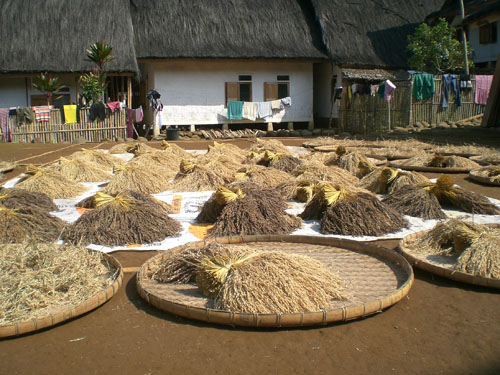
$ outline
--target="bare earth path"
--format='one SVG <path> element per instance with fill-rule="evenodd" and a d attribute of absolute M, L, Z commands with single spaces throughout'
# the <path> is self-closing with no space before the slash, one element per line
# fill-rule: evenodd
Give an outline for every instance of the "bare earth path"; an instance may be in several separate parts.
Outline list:
<path fill-rule="evenodd" d="M 255 330 L 216 326 L 188 320 L 156 310 L 139 298 L 135 288 L 135 274 L 127 273 L 122 288 L 108 303 L 82 317 L 50 329 L 16 338 L 0 340 L 0 374 L 142 374 L 412 374 L 500 374 L 500 291 L 475 287 L 434 276 L 423 271 L 415 270 L 415 282 L 407 298 L 380 314 L 357 321 L 315 328 Z M 78 150 L 83 145 L 30 145 L 0 144 L 0 160 L 19 160 L 42 154 L 25 162 L 45 163 Z M 124 267 L 137 267 L 157 252 L 119 252 L 113 253 Z M 465 175 L 454 175 L 457 184 L 500 200 L 500 188 L 485 186 L 467 180 Z M 207 148 L 207 141 L 191 142 L 181 140 L 178 144 L 187 149 Z M 378 241 L 379 245 L 392 249 L 397 245 L 397 241 Z M 303 139 L 287 139 L 286 145 L 302 145 Z M 86 144 L 82 147 L 110 148 L 111 144 Z M 244 148 L 251 144 L 246 139 L 233 142 Z M 21 167 L 4 176 L 10 178 L 23 171 Z M 495 145 L 496 140 L 488 139 L 485 143 Z"/>

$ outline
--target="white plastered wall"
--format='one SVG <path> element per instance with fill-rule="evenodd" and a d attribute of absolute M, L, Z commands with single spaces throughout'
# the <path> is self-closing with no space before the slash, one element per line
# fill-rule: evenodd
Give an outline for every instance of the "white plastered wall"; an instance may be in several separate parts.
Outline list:
<path fill-rule="evenodd" d="M 479 43 L 479 24 L 470 25 L 468 33 L 469 37 L 469 43 L 474 52 L 474 62 L 479 63 L 492 61 L 496 61 L 497 57 L 500 53 L 500 17 L 497 15 L 488 17 L 487 22 L 491 23 L 496 21 L 497 25 L 497 34 L 496 43 L 482 44 Z"/>
<path fill-rule="evenodd" d="M 252 122 L 248 120 L 231 121 L 226 118 L 225 99 L 225 82 L 238 82 L 238 75 L 247 74 L 252 75 L 252 102 L 259 102 L 264 101 L 264 82 L 276 82 L 278 75 L 290 75 L 290 96 L 292 100 L 292 105 L 259 122 L 308 122 L 313 120 L 313 62 L 277 61 L 233 61 L 229 60 L 221 61 L 193 60 L 172 60 L 170 61 L 146 63 L 142 64 L 142 74 L 147 76 L 148 90 L 154 88 L 160 92 L 164 109 L 162 113 L 162 125 L 193 125 Z"/>

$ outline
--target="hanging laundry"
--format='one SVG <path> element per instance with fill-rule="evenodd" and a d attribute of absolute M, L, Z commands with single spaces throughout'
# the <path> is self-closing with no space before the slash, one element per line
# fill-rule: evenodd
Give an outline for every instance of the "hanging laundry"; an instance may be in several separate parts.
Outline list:
<path fill-rule="evenodd" d="M 248 119 L 252 121 L 255 121 L 257 116 L 258 110 L 258 103 L 250 102 L 245 102 L 243 103 L 242 112 L 242 117 Z"/>
<path fill-rule="evenodd" d="M 140 107 L 134 110 L 134 122 L 136 123 L 140 123 L 143 119 L 143 110 L 141 105 Z"/>
<path fill-rule="evenodd" d="M 282 106 L 282 104 L 281 100 L 277 99 L 279 100 L 275 100 L 271 101 L 271 106 L 272 110 L 281 110 Z"/>
<path fill-rule="evenodd" d="M 434 84 L 434 75 L 426 73 L 418 73 L 413 76 L 413 96 L 418 100 L 424 100 L 429 99 L 433 96 L 435 91 Z"/>
<path fill-rule="evenodd" d="M 106 103 L 109 108 L 110 109 L 113 114 L 115 110 L 119 110 L 121 107 L 121 103 L 118 101 L 112 101 L 114 102 L 110 102 Z"/>
<path fill-rule="evenodd" d="M 349 86 L 347 88 L 348 99 L 351 100 L 352 98 L 352 88 L 353 87 Z"/>
<path fill-rule="evenodd" d="M 287 96 L 288 97 L 285 97 L 281 99 L 281 103 L 285 106 L 291 106 L 292 104 L 292 102 L 291 97 Z"/>
<path fill-rule="evenodd" d="M 366 84 L 357 84 L 357 94 L 360 95 L 370 95 L 371 93 L 371 86 Z"/>
<path fill-rule="evenodd" d="M 389 80 L 386 80 L 384 84 L 384 98 L 387 102 L 391 101 L 392 97 L 392 92 L 396 89 L 396 85 Z"/>
<path fill-rule="evenodd" d="M 451 76 L 451 89 L 452 89 L 455 96 L 455 103 L 457 106 L 461 106 L 461 94 L 459 86 L 459 83 L 457 75 L 453 74 Z"/>
<path fill-rule="evenodd" d="M 241 120 L 242 118 L 243 102 L 241 101 L 236 101 L 228 100 L 227 107 L 227 118 L 231 120 Z"/>
<path fill-rule="evenodd" d="M 490 90 L 493 79 L 493 75 L 476 75 L 476 86 L 474 102 L 475 104 L 486 105 Z"/>
<path fill-rule="evenodd" d="M 351 92 L 352 96 L 356 95 L 358 92 L 358 84 L 351 84 Z"/>
<path fill-rule="evenodd" d="M 64 107 L 65 124 L 77 123 L 77 106 L 75 105 L 64 105 Z"/>
<path fill-rule="evenodd" d="M 16 111 L 16 126 L 22 125 L 25 124 L 30 124 L 34 122 L 35 120 L 35 112 L 29 107 L 24 107 L 18 107 Z"/>
<path fill-rule="evenodd" d="M 263 119 L 267 117 L 272 116 L 272 107 L 271 102 L 259 102 L 258 105 L 258 113 L 257 117 L 261 119 Z"/>
<path fill-rule="evenodd" d="M 7 108 L 0 108 L 0 126 L 2 133 L 4 141 L 5 142 L 11 142 L 11 137 L 9 113 L 9 109 Z"/>
<path fill-rule="evenodd" d="M 41 122 L 49 122 L 50 120 L 50 114 L 51 106 L 36 106 L 32 108 L 35 110 L 35 115 L 36 121 Z"/>
<path fill-rule="evenodd" d="M 91 105 L 89 112 L 89 121 L 93 121 L 97 118 L 101 119 L 99 120 L 104 120 L 106 117 L 106 108 L 104 104 L 102 103 L 96 103 Z"/>
<path fill-rule="evenodd" d="M 370 85 L 370 94 L 371 96 L 375 96 L 377 94 L 379 87 L 379 85 Z"/>
<path fill-rule="evenodd" d="M 457 76 L 452 74 L 442 74 L 442 87 L 441 108 L 448 108 L 449 95 L 449 91 L 451 87 L 455 96 L 455 103 L 457 106 L 461 106 L 461 102 L 460 91 L 458 85 Z"/>
<path fill-rule="evenodd" d="M 460 77 L 460 89 L 472 89 L 472 82 L 469 74 L 461 74 Z"/>
<path fill-rule="evenodd" d="M 383 99 L 384 99 L 385 95 L 385 83 L 381 83 L 383 84 L 378 85 L 378 90 L 377 92 L 380 98 Z"/>

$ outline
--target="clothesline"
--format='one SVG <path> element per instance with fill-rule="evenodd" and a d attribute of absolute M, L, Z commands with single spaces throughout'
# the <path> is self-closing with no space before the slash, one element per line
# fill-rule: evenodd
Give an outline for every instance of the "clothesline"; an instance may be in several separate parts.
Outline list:
<path fill-rule="evenodd" d="M 273 111 L 280 111 L 285 108 L 285 106 L 289 107 L 292 105 L 292 101 L 291 97 L 285 97 L 277 100 L 261 102 L 248 102 L 228 100 L 227 109 L 227 118 L 231 120 L 241 120 L 244 118 L 254 122 L 257 119 L 264 119 L 273 115 Z"/>

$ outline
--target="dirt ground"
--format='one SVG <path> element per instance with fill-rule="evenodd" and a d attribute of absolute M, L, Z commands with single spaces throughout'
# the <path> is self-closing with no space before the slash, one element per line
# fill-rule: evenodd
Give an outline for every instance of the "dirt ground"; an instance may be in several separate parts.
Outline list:
<path fill-rule="evenodd" d="M 415 269 L 415 281 L 408 297 L 381 313 L 361 320 L 326 326 L 292 329 L 246 329 L 218 326 L 185 319 L 157 310 L 137 296 L 134 273 L 126 273 L 123 286 L 110 301 L 86 315 L 43 331 L 14 338 L 0 340 L 0 374 L 181 374 L 440 374 L 500 374 L 500 294 L 498 290 L 472 286 L 446 279 Z M 72 153 L 82 148 L 110 148 L 113 143 L 80 145 L 0 144 L 0 159 L 41 164 Z M 442 141 L 449 143 L 474 142 L 498 147 L 500 143 L 496 133 L 475 131 L 473 138 L 462 135 L 452 138 L 446 136 Z M 112 254 L 126 267 L 137 267 L 157 252 L 119 251 Z M 468 180 L 465 174 L 453 175 L 459 185 L 500 200 L 500 188 L 482 185 Z M 177 141 L 184 149 L 205 149 L 207 141 Z M 376 241 L 378 245 L 393 249 L 397 246 L 397 241 Z M 304 139 L 286 139 L 286 145 L 301 145 Z M 4 176 L 8 179 L 22 172 L 23 168 L 17 168 Z M 247 139 L 233 142 L 244 148 L 251 144 Z M 430 178 L 438 175 L 426 174 Z"/>

